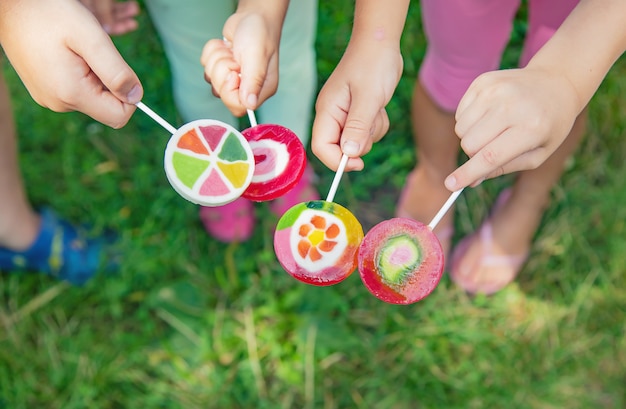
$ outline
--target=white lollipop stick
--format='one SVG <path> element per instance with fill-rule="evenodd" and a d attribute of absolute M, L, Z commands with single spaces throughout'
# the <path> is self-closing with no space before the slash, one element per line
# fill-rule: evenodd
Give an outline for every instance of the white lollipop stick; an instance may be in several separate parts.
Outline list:
<path fill-rule="evenodd" d="M 142 102 L 141 101 L 137 103 L 136 102 L 136 106 L 154 120 L 160 125 L 172 134 L 175 134 L 178 130 L 170 124 L 157 114 L 151 109 Z"/>
<path fill-rule="evenodd" d="M 346 154 L 343 154 L 342 158 L 334 178 L 329 192 L 326 201 L 331 202 L 333 201 L 340 181 L 345 169 L 347 162 L 349 158 Z"/>
<path fill-rule="evenodd" d="M 432 232 L 434 229 L 456 200 L 463 190 L 463 187 L 459 190 L 453 192 L 432 220 L 428 225 Z"/>
<path fill-rule="evenodd" d="M 250 109 L 247 109 L 247 112 L 250 124 L 251 124 L 251 127 L 257 126 L 258 125 L 254 111 Z"/>

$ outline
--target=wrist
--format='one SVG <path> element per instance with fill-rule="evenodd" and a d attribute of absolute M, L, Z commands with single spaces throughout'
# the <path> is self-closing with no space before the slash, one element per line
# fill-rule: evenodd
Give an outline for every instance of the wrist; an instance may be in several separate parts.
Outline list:
<path fill-rule="evenodd" d="M 255 19 L 259 19 L 263 22 L 264 30 L 277 45 L 281 37 L 283 25 L 289 2 L 288 0 L 240 0 L 235 13 L 231 17 L 232 20 L 239 22 L 249 17 Z"/>
<path fill-rule="evenodd" d="M 385 46 L 398 47 L 398 49 L 408 11 L 409 0 L 393 0 L 382 3 L 380 0 L 357 0 L 356 2 L 351 40 L 368 42 Z"/>
<path fill-rule="evenodd" d="M 561 106 L 564 110 L 568 107 L 572 109 L 576 115 L 580 114 L 588 103 L 591 96 L 587 96 L 584 91 L 578 86 L 578 83 L 562 66 L 553 64 L 549 61 L 544 61 L 540 58 L 533 58 L 524 69 L 539 72 L 548 77 L 554 86 L 553 90 L 558 90 L 561 97 L 560 101 L 565 105 Z"/>
<path fill-rule="evenodd" d="M 282 27 L 289 3 L 289 0 L 240 0 L 238 3 L 236 13 L 247 14 L 254 14 L 262 16 L 271 26 Z"/>

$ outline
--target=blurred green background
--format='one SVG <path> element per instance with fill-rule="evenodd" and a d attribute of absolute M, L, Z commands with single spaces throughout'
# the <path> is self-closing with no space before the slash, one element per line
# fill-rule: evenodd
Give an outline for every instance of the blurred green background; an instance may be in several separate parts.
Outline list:
<path fill-rule="evenodd" d="M 98 277 L 83 288 L 74 288 L 39 275 L 0 275 L 0 409 L 35 408 L 382 408 L 626 408 L 626 201 L 625 126 L 626 65 L 619 60 L 591 103 L 589 132 L 554 192 L 528 261 L 517 281 L 493 297 L 469 297 L 445 278 L 428 298 L 410 306 L 390 306 L 369 295 L 356 273 L 338 285 L 321 289 L 295 281 L 279 267 L 272 248 L 272 232 L 277 219 L 263 206 L 258 207 L 260 222 L 252 240 L 242 245 L 224 245 L 208 237 L 197 218 L 197 207 L 182 199 L 170 187 L 163 172 L 162 157 L 169 135 L 148 117 L 138 111 L 124 129 L 112 130 L 78 113 L 58 114 L 36 106 L 8 64 L 3 67 L 11 87 L 19 136 L 22 167 L 31 199 L 37 205 L 49 205 L 67 218 L 119 231 L 126 256 L 120 276 Z M 409 121 L 410 94 L 425 47 L 417 2 L 412 3 L 403 41 L 405 72 L 388 110 L 392 124 L 389 133 L 365 158 L 366 170 L 344 176 L 336 200 L 352 210 L 366 230 L 376 222 L 391 217 L 398 194 L 415 160 Z M 159 42 L 144 11 L 138 31 L 114 40 L 121 52 L 143 81 L 146 103 L 172 123 L 180 123 L 171 96 L 169 70 Z M 349 38 L 353 1 L 341 0 L 320 3 L 318 65 L 321 85 L 337 63 Z M 456 208 L 457 239 L 478 226 L 498 191 L 512 180 L 505 176 L 464 192 Z M 524 30 L 524 20 L 520 14 L 503 65 L 515 66 Z M 311 156 L 324 196 L 334 175 Z"/>

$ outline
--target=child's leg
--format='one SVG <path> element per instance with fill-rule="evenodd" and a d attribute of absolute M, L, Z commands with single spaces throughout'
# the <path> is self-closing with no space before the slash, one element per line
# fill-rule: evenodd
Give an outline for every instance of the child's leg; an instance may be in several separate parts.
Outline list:
<path fill-rule="evenodd" d="M 174 96 L 177 108 L 184 122 L 206 118 L 216 119 L 228 123 L 239 130 L 239 120 L 233 116 L 219 98 L 213 96 L 210 86 L 204 79 L 204 70 L 200 62 L 201 53 L 206 42 L 212 39 L 223 37 L 222 30 L 225 22 L 235 10 L 236 2 L 227 0 L 146 0 L 146 5 L 163 44 L 171 69 Z M 244 241 L 250 238 L 253 233 L 255 221 L 253 205 L 251 201 L 241 198 L 225 206 L 215 207 L 200 207 L 200 218 L 210 236 L 224 242 Z M 150 96 L 150 91 L 146 90 L 146 95 Z"/>
<path fill-rule="evenodd" d="M 94 238 L 90 239 L 86 237 L 73 226 L 57 218 L 53 211 L 47 210 L 41 215 L 36 214 L 28 201 L 19 169 L 17 156 L 16 135 L 9 93 L 4 79 L 0 71 L 0 271 L 5 272 L 16 272 L 20 271 L 41 272 L 77 285 L 82 285 L 104 266 L 113 271 L 118 265 L 107 257 L 103 257 L 103 252 L 110 241 L 104 239 Z M 106 261 L 106 266 L 100 262 Z"/>
<path fill-rule="evenodd" d="M 146 5 L 160 37 L 171 68 L 174 98 L 179 112 L 185 122 L 207 118 L 216 119 L 230 124 L 238 128 L 238 123 L 219 98 L 212 95 L 210 86 L 204 79 L 204 70 L 200 62 L 201 51 L 208 40 L 222 37 L 222 30 L 225 20 L 235 11 L 235 2 L 224 0 L 146 0 Z M 146 98 L 159 95 L 159 90 L 145 90 Z"/>
<path fill-rule="evenodd" d="M 463 94 L 473 80 L 484 71 L 498 69 L 501 54 L 508 41 L 515 12 L 519 4 L 518 0 L 469 1 L 465 0 L 426 0 L 421 2 L 423 22 L 428 41 L 428 48 L 414 91 L 411 115 L 417 151 L 417 166 L 408 179 L 398 207 L 397 215 L 412 217 L 427 224 L 451 193 L 443 185 L 444 178 L 456 168 L 459 142 L 454 132 L 454 111 Z M 436 230 L 445 248 L 449 242 L 452 225 L 452 212 L 449 212 Z"/>
<path fill-rule="evenodd" d="M 512 189 L 510 198 L 501 206 L 495 209 L 490 217 L 493 236 L 493 244 L 490 249 L 484 249 L 485 243 L 478 240 L 471 240 L 463 255 L 459 255 L 458 269 L 454 269 L 459 281 L 479 290 L 489 288 L 495 291 L 507 284 L 514 278 L 520 266 L 500 264 L 490 264 L 485 262 L 484 254 L 491 254 L 493 260 L 498 258 L 503 261 L 508 257 L 523 256 L 528 254 L 534 236 L 548 203 L 551 190 L 562 174 L 566 159 L 573 153 L 584 134 L 586 127 L 586 110 L 576 121 L 568 137 L 549 159 L 536 169 L 520 172 Z M 525 65 L 530 57 L 547 41 L 577 3 L 577 0 L 561 0 L 549 2 L 536 1 L 531 0 L 529 6 L 529 28 L 524 51 L 522 57 L 521 66 Z"/>
<path fill-rule="evenodd" d="M 23 250 L 29 247 L 35 239 L 39 230 L 39 218 L 33 210 L 27 199 L 18 165 L 16 141 L 16 134 L 11 106 L 10 98 L 4 78 L 0 70 L 0 198 L 0 246 L 13 250 Z"/>

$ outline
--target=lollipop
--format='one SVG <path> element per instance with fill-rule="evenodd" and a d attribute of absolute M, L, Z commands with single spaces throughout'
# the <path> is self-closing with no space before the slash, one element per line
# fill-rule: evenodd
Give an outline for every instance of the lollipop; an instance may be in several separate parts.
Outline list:
<path fill-rule="evenodd" d="M 251 183 L 254 170 L 254 159 L 252 151 L 246 139 L 236 130 L 231 126 L 220 121 L 208 119 L 202 119 L 185 124 L 174 133 L 167 144 L 164 161 L 166 175 L 172 186 L 179 194 L 191 202 L 205 206 L 218 206 L 226 204 L 240 197 Z"/>
<path fill-rule="evenodd" d="M 252 181 L 242 196 L 253 201 L 263 201 L 276 199 L 291 190 L 299 181 L 305 169 L 306 163 L 306 155 L 304 147 L 296 134 L 287 128 L 279 125 L 263 124 L 246 129 L 242 133 L 249 143 L 254 156 L 255 164 Z"/>
<path fill-rule="evenodd" d="M 435 227 L 462 191 L 458 190 L 452 194 L 428 226 L 414 220 L 405 218 L 395 218 L 381 222 L 375 226 L 367 233 L 360 246 L 358 254 L 358 267 L 361 278 L 367 289 L 376 297 L 386 302 L 394 304 L 410 304 L 418 301 L 429 295 L 437 286 L 443 274 L 444 262 L 444 256 L 441 245 L 433 231 Z"/>
<path fill-rule="evenodd" d="M 295 205 L 282 216 L 277 225 L 274 240 L 274 247 L 277 258 L 282 267 L 293 277 L 303 282 L 319 286 L 330 285 L 340 282 L 350 275 L 355 269 L 357 265 L 357 250 L 363 238 L 363 228 L 351 212 L 341 205 L 332 202 L 342 173 L 345 167 L 348 158 L 344 155 L 334 179 L 326 201 L 311 201 Z"/>
<path fill-rule="evenodd" d="M 434 233 L 424 224 L 410 219 L 400 218 L 394 218 L 380 223 L 373 227 L 367 234 L 361 244 L 358 254 L 358 267 L 361 278 L 367 289 L 376 297 L 386 302 L 394 304 L 409 304 L 420 300 L 432 292 L 439 282 L 443 273 L 444 260 L 442 248 Z"/>
<path fill-rule="evenodd" d="M 178 129 L 172 126 L 141 101 L 135 105 L 172 134 L 166 149 L 164 161 L 166 174 L 170 183 L 179 194 L 191 202 L 206 206 L 219 206 L 229 203 L 241 196 L 254 201 L 272 200 L 285 194 L 299 182 L 306 165 L 306 154 L 302 143 L 292 131 L 279 125 L 258 125 L 253 110 L 247 109 L 252 127 L 244 131 L 245 137 L 231 126 L 220 121 L 205 119 L 191 122 Z"/>
<path fill-rule="evenodd" d="M 357 268 L 357 251 L 363 237 L 363 231 L 361 225 L 351 212 L 339 204 L 320 200 L 300 203 L 289 209 L 279 220 L 274 237 L 274 246 L 277 258 L 283 268 L 295 278 L 306 283 L 322 286 L 335 284 L 345 279 Z"/>

